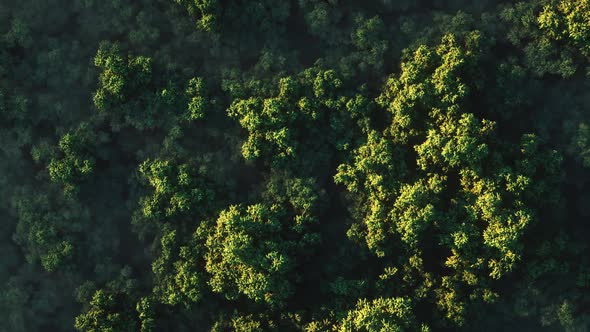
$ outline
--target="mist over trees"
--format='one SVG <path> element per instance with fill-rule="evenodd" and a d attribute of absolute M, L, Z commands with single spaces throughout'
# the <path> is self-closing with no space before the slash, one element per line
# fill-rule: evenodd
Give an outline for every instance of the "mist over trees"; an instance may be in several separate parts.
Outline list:
<path fill-rule="evenodd" d="M 0 198 L 0 332 L 49 331 L 238 331 L 362 331 L 590 331 L 590 264 L 588 247 L 590 208 L 590 0 L 481 1 L 305 0 L 136 0 L 4 0 L 0 2 Z"/>

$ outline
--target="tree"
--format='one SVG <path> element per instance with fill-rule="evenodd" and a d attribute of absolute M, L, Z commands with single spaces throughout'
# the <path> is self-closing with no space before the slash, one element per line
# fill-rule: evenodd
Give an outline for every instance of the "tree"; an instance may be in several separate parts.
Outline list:
<path fill-rule="evenodd" d="M 535 210 L 558 180 L 560 157 L 555 151 L 541 151 L 539 140 L 533 135 L 524 135 L 517 151 L 506 149 L 493 135 L 495 123 L 480 119 L 468 111 L 468 96 L 477 86 L 463 82 L 477 80 L 472 67 L 477 63 L 477 42 L 479 35 L 474 33 L 461 45 L 453 36 L 447 35 L 434 50 L 422 45 L 403 63 L 400 75 L 388 80 L 377 102 L 389 112 L 390 123 L 382 133 L 371 131 L 364 145 L 355 150 L 350 162 L 339 166 L 335 181 L 342 184 L 359 199 L 356 215 L 360 224 L 350 229 L 349 235 L 363 240 L 376 255 L 383 258 L 403 274 L 393 279 L 391 288 L 383 284 L 382 290 L 436 303 L 437 308 L 451 321 L 460 325 L 471 301 L 493 301 L 496 295 L 491 286 L 514 269 L 522 256 L 522 238 L 528 227 L 535 219 Z"/>
<path fill-rule="evenodd" d="M 201 299 L 206 289 L 206 285 L 207 275 L 202 267 L 204 263 L 203 257 L 205 253 L 204 242 L 197 230 L 192 240 L 185 245 L 179 246 L 176 236 L 176 231 L 171 231 L 162 237 L 161 242 L 161 254 L 152 264 L 152 270 L 154 274 L 154 293 L 159 301 L 164 304 L 173 305 L 181 304 L 188 307 L 197 302 Z"/>
<path fill-rule="evenodd" d="M 290 243 L 281 243 L 279 235 L 281 230 L 278 207 L 271 209 L 259 204 L 246 207 L 233 206 L 221 213 L 218 220 L 215 234 L 208 239 L 207 244 L 209 250 L 206 255 L 207 265 L 207 270 L 211 275 L 210 284 L 214 292 L 220 292 L 230 299 L 236 299 L 240 293 L 257 302 L 265 302 L 271 305 L 276 306 L 283 304 L 286 299 L 292 295 L 293 288 L 288 279 L 294 264 L 293 259 L 289 256 Z"/>
<path fill-rule="evenodd" d="M 405 331 L 584 330 L 589 322 L 588 208 L 589 120 L 588 76 L 590 7 L 588 0 L 496 1 L 211 0 L 137 1 L 103 0 L 0 0 L 0 198 L 0 322 L 0 330 L 21 331 L 195 331 Z"/>
<path fill-rule="evenodd" d="M 96 290 L 92 296 L 84 313 L 80 314 L 75 320 L 75 328 L 80 331 L 96 332 L 109 331 L 138 331 L 138 318 L 133 300 L 136 287 L 136 281 L 130 278 L 130 269 L 124 268 L 116 279 L 108 283 L 105 288 Z"/>
<path fill-rule="evenodd" d="M 100 69 L 99 86 L 94 95 L 93 99 L 95 106 L 103 117 L 108 119 L 113 131 L 117 132 L 124 126 L 130 126 L 138 130 L 148 130 L 157 128 L 169 129 L 182 123 L 204 118 L 208 104 L 205 85 L 202 78 L 196 77 L 189 80 L 184 90 L 171 79 L 167 80 L 159 77 L 154 77 L 152 59 L 144 56 L 125 55 L 119 44 L 101 43 L 94 60 L 95 65 Z"/>
<path fill-rule="evenodd" d="M 139 166 L 140 179 L 151 187 L 151 193 L 141 198 L 139 203 L 140 207 L 136 213 L 133 222 L 142 238 L 151 235 L 159 234 L 165 225 L 180 230 L 184 233 L 193 231 L 200 221 L 208 217 L 214 209 L 215 192 L 213 183 L 207 179 L 207 174 L 194 163 L 178 163 L 174 160 L 160 159 L 148 159 Z"/>
<path fill-rule="evenodd" d="M 73 258 L 75 251 L 74 243 L 71 232 L 80 227 L 85 219 L 87 220 L 89 216 L 84 213 L 79 206 L 72 204 L 57 213 L 50 209 L 52 203 L 47 196 L 37 195 L 31 200 L 25 196 L 16 198 L 13 204 L 18 212 L 19 218 L 19 222 L 17 226 L 15 239 L 27 250 L 27 260 L 31 263 L 39 261 L 46 271 L 52 272 L 65 265 Z M 73 227 L 69 224 L 75 221 L 81 224 Z"/>
<path fill-rule="evenodd" d="M 358 52 L 353 55 L 353 61 L 357 61 L 361 73 L 371 69 L 376 72 L 383 71 L 385 56 L 389 48 L 389 43 L 385 36 L 386 29 L 384 23 L 378 15 L 367 19 L 359 15 L 355 20 L 356 26 L 354 30 L 351 34 L 352 43 Z"/>
<path fill-rule="evenodd" d="M 321 70 L 310 68 L 296 77 L 286 77 L 279 80 L 276 96 L 266 98 L 256 95 L 235 100 L 227 111 L 230 117 L 237 118 L 241 126 L 248 131 L 248 137 L 242 148 L 242 155 L 248 160 L 258 159 L 269 160 L 272 166 L 279 167 L 290 165 L 290 169 L 310 169 L 313 165 L 322 164 L 333 152 L 325 148 L 327 143 L 341 150 L 348 148 L 354 133 L 349 130 L 350 126 L 364 126 L 373 104 L 361 93 L 352 93 L 344 89 L 344 83 L 335 70 Z M 309 164 L 293 164 L 304 160 Z M 326 136 L 326 128 L 330 128 L 331 132 Z"/>
<path fill-rule="evenodd" d="M 500 20 L 508 23 L 506 31 L 507 39 L 515 46 L 524 50 L 524 62 L 527 68 L 536 76 L 541 77 L 547 74 L 559 75 L 564 78 L 571 77 L 576 71 L 578 66 L 572 53 L 571 47 L 558 47 L 555 39 L 551 33 L 545 33 L 548 29 L 549 13 L 542 14 L 541 2 L 531 2 L 529 3 L 519 3 L 513 6 L 509 6 L 503 9 L 500 13 Z"/>
<path fill-rule="evenodd" d="M 413 331 L 420 331 L 425 332 L 429 331 L 428 327 L 422 324 L 417 323 L 412 311 L 411 300 L 400 298 L 378 298 L 372 301 L 369 301 L 365 299 L 359 300 L 354 309 L 348 312 L 346 318 L 342 321 L 338 330 L 343 332 L 352 330 L 357 331 L 379 331 L 383 332 L 388 331 L 394 332 Z"/>
<path fill-rule="evenodd" d="M 540 29 L 551 39 L 558 41 L 564 40 L 576 48 L 587 57 L 590 57 L 590 1 L 576 1 L 566 0 L 564 1 L 553 1 L 544 6 L 537 19 Z"/>
<path fill-rule="evenodd" d="M 217 0 L 175 0 L 175 2 L 182 6 L 186 8 L 189 14 L 197 18 L 197 27 L 205 31 L 210 32 L 214 31 L 219 27 L 217 27 L 220 14 L 221 10 L 221 7 Z"/>
<path fill-rule="evenodd" d="M 99 139 L 93 130 L 89 125 L 84 123 L 78 128 L 69 133 L 65 134 L 59 141 L 59 149 L 62 156 L 52 158 L 48 166 L 49 173 L 51 180 L 63 186 L 65 194 L 74 195 L 79 191 L 79 186 L 92 175 L 96 163 L 94 153 Z"/>
<path fill-rule="evenodd" d="M 313 232 L 313 228 L 317 221 L 315 217 L 319 197 L 314 195 L 314 185 L 311 179 L 289 179 L 269 182 L 267 189 L 268 202 L 249 205 L 233 205 L 220 213 L 214 232 L 207 238 L 206 268 L 211 276 L 209 283 L 214 292 L 222 293 L 229 299 L 236 299 L 242 295 L 256 302 L 266 303 L 272 308 L 282 307 L 293 294 L 294 286 L 298 279 L 296 268 L 305 261 L 305 257 L 313 254 L 313 246 L 319 242 L 319 235 Z M 286 198 L 283 202 L 280 197 Z"/>

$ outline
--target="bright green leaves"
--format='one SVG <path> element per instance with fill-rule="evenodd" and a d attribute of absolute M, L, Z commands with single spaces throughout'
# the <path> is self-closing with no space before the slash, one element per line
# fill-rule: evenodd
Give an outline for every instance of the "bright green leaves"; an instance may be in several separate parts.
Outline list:
<path fill-rule="evenodd" d="M 139 129 L 150 128 L 155 125 L 154 113 L 149 108 L 141 106 L 148 94 L 152 80 L 152 68 L 151 59 L 144 57 L 126 56 L 117 44 L 102 43 L 95 58 L 95 64 L 101 71 L 99 79 L 99 87 L 93 98 L 96 108 L 101 112 L 110 116 L 112 125 L 116 128 L 125 124 L 129 124 Z"/>
<path fill-rule="evenodd" d="M 195 120 L 203 118 L 205 114 L 208 103 L 205 97 L 205 88 L 204 83 L 202 78 L 194 78 L 189 81 L 188 86 L 186 90 L 187 97 L 189 98 L 188 108 L 188 112 L 187 116 L 188 120 Z"/>
<path fill-rule="evenodd" d="M 393 223 L 400 236 L 401 241 L 409 248 L 416 250 L 420 248 L 418 241 L 424 238 L 423 234 L 436 220 L 440 219 L 439 211 L 436 211 L 435 206 L 438 202 L 437 194 L 441 192 L 443 187 L 443 179 L 435 176 L 425 181 L 421 181 L 415 184 L 402 186 L 396 199 L 393 208 L 390 212 L 388 221 Z"/>
<path fill-rule="evenodd" d="M 282 78 L 279 84 L 279 95 L 273 98 L 260 99 L 255 97 L 234 101 L 228 111 L 229 117 L 238 118 L 241 126 L 250 133 L 242 148 L 242 154 L 247 159 L 253 159 L 272 156 L 276 162 L 291 159 L 296 155 L 299 143 L 296 138 L 299 127 L 304 126 L 307 121 L 312 122 L 316 106 L 311 104 L 308 100 L 302 99 L 297 103 L 295 94 L 300 88 L 299 83 L 291 78 Z"/>
<path fill-rule="evenodd" d="M 464 72 L 468 70 L 477 54 L 479 43 L 480 36 L 479 32 L 472 32 L 465 41 L 466 47 L 461 46 L 454 36 L 450 35 L 445 35 L 442 40 L 440 45 L 436 48 L 436 52 L 441 62 L 439 67 L 437 67 L 432 75 L 431 83 L 437 96 L 444 105 L 454 105 L 463 100 L 469 92 L 466 83 L 462 82 L 461 77 Z"/>
<path fill-rule="evenodd" d="M 130 315 L 117 310 L 121 303 L 118 294 L 111 293 L 103 290 L 98 290 L 91 299 L 90 304 L 91 309 L 87 312 L 77 317 L 75 323 L 76 329 L 89 332 L 116 331 L 128 332 L 136 331 L 137 326 L 135 321 L 129 319 Z"/>
<path fill-rule="evenodd" d="M 389 130 L 393 138 L 396 142 L 403 143 L 407 142 L 410 138 L 418 134 L 417 132 L 420 128 L 416 126 L 417 117 L 419 116 L 419 112 L 415 112 L 413 108 L 424 109 L 424 104 L 429 104 L 432 97 L 432 89 L 426 76 L 426 72 L 434 61 L 434 55 L 432 51 L 425 47 L 421 46 L 415 51 L 412 61 L 402 63 L 402 72 L 398 78 L 389 78 L 382 93 L 377 100 L 378 104 L 382 107 L 387 109 L 392 115 L 392 120 Z"/>
<path fill-rule="evenodd" d="M 161 254 L 152 264 L 152 270 L 154 274 L 154 293 L 162 303 L 170 305 L 182 304 L 187 307 L 201 299 L 204 290 L 206 286 L 206 275 L 200 265 L 204 249 L 203 242 L 198 236 L 198 231 L 195 235 L 186 245 L 180 245 L 175 231 L 170 231 L 161 237 Z"/>
<path fill-rule="evenodd" d="M 101 72 L 99 78 L 99 86 L 94 96 L 94 104 L 102 116 L 108 118 L 114 131 L 120 130 L 122 126 L 130 126 L 140 130 L 144 130 L 156 128 L 171 128 L 185 121 L 191 121 L 203 118 L 209 104 L 203 79 L 198 77 L 190 79 L 184 90 L 170 80 L 164 80 L 153 75 L 152 60 L 146 57 L 127 54 L 116 44 L 102 43 L 95 57 L 95 64 Z"/>
<path fill-rule="evenodd" d="M 388 139 L 382 136 L 377 131 L 371 131 L 367 138 L 367 142 L 353 152 L 352 163 L 338 165 L 337 173 L 334 177 L 336 183 L 345 185 L 350 192 L 365 198 L 367 202 L 359 203 L 356 213 L 358 218 L 364 218 L 366 227 L 364 231 L 363 241 L 380 256 L 385 255 L 382 246 L 386 241 L 386 230 L 390 227 L 388 221 L 388 211 L 392 202 L 392 198 L 398 194 L 400 187 L 400 179 L 407 171 L 404 161 L 404 153 Z M 357 237 L 358 233 L 350 229 L 349 236 Z"/>
<path fill-rule="evenodd" d="M 396 188 L 399 184 L 386 181 L 395 177 L 404 175 L 402 174 L 407 171 L 402 152 L 388 139 L 379 134 L 377 131 L 371 131 L 368 135 L 366 143 L 353 152 L 353 163 L 349 164 L 342 164 L 338 166 L 338 171 L 335 177 L 336 183 L 346 185 L 347 189 L 356 194 L 362 192 L 370 195 L 374 195 L 377 200 L 385 200 L 395 193 L 391 188 Z"/>
<path fill-rule="evenodd" d="M 241 126 L 252 132 L 244 144 L 241 151 L 245 159 L 256 159 L 264 153 L 262 149 L 265 145 L 264 142 L 267 141 L 272 145 L 283 148 L 283 150 L 277 154 L 282 157 L 294 154 L 293 142 L 285 142 L 287 129 L 285 127 L 272 130 L 267 134 L 258 133 L 265 125 L 266 119 L 261 117 L 274 111 L 270 108 L 279 106 L 279 104 L 271 101 L 264 103 L 262 101 L 252 98 L 234 103 L 228 111 L 230 116 L 234 117 L 239 116 Z M 286 143 L 292 143 L 289 145 Z"/>
<path fill-rule="evenodd" d="M 142 297 L 136 306 L 136 310 L 137 310 L 140 322 L 140 332 L 152 332 L 156 331 L 155 328 L 155 305 L 153 299 L 146 297 Z"/>
<path fill-rule="evenodd" d="M 318 72 L 313 81 L 313 89 L 315 97 L 319 99 L 328 99 L 329 102 L 331 102 L 330 97 L 334 97 L 337 90 L 343 86 L 343 82 L 338 76 L 336 72 L 332 70 Z"/>
<path fill-rule="evenodd" d="M 371 301 L 365 299 L 361 299 L 353 310 L 349 311 L 346 317 L 341 323 L 338 329 L 341 332 L 353 331 L 366 332 L 394 332 L 417 331 L 425 332 L 430 331 L 428 327 L 417 322 L 413 312 L 411 301 L 405 298 L 378 298 Z"/>
<path fill-rule="evenodd" d="M 564 1 L 554 2 L 545 6 L 539 15 L 537 20 L 540 28 L 544 32 L 551 38 L 558 41 L 564 40 L 570 43 L 586 56 L 590 58 L 590 1 L 586 0 L 573 1 L 571 0 L 562 0 Z"/>
<path fill-rule="evenodd" d="M 222 293 L 229 299 L 237 299 L 242 295 L 256 302 L 266 303 L 272 307 L 282 307 L 293 294 L 294 284 L 298 279 L 295 269 L 299 264 L 303 264 L 307 256 L 313 254 L 313 248 L 319 241 L 318 235 L 313 232 L 316 222 L 315 213 L 318 203 L 318 191 L 312 180 L 293 179 L 284 181 L 271 181 L 265 194 L 269 202 L 245 206 L 231 206 L 220 213 L 214 231 L 207 240 L 206 268 L 211 276 L 209 283 L 213 291 Z"/>
<path fill-rule="evenodd" d="M 169 80 L 160 90 L 158 82 L 152 76 L 152 64 L 149 58 L 127 55 L 115 44 L 102 43 L 95 57 L 95 64 L 101 71 L 98 88 L 94 97 L 94 103 L 99 112 L 90 121 L 82 123 L 79 127 L 65 134 L 59 141 L 59 152 L 52 158 L 48 167 L 50 176 L 53 181 L 62 185 L 66 194 L 72 194 L 77 192 L 81 183 L 89 178 L 95 172 L 96 164 L 100 162 L 107 163 L 113 155 L 101 144 L 111 139 L 116 139 L 119 132 L 127 126 L 138 130 L 159 129 L 169 133 L 169 137 L 176 138 L 182 134 L 181 126 L 204 117 L 210 104 L 204 82 L 201 78 L 194 78 L 189 81 L 184 92 Z M 136 153 L 138 148 L 136 144 L 144 141 L 127 136 L 125 141 L 120 141 L 120 146 L 130 150 L 124 153 Z M 175 208 L 185 209 L 189 198 L 180 194 L 172 198 Z M 41 150 L 36 149 L 34 158 L 39 159 Z M 161 133 L 153 131 L 156 137 Z"/>
<path fill-rule="evenodd" d="M 269 208 L 263 205 L 257 204 L 245 208 L 241 206 L 232 206 L 220 214 L 214 235 L 208 239 L 207 270 L 211 275 L 210 285 L 214 291 L 224 293 L 229 299 L 236 299 L 240 293 L 257 302 L 265 302 L 274 306 L 279 305 L 292 294 L 293 290 L 288 278 L 291 272 L 294 263 L 289 255 L 290 243 L 281 236 L 280 210 L 275 206 Z"/>
<path fill-rule="evenodd" d="M 434 50 L 424 46 L 418 47 L 409 61 L 402 62 L 402 71 L 399 77 L 392 77 L 387 81 L 382 94 L 376 101 L 393 115 L 389 133 L 396 142 L 405 143 L 417 135 L 424 129 L 422 117 L 432 111 L 440 110 L 440 117 L 444 117 L 446 112 L 457 112 L 456 108 L 464 99 L 468 92 L 467 86 L 462 80 L 461 74 L 468 70 L 470 63 L 474 62 L 475 52 L 478 47 L 479 33 L 473 32 L 468 36 L 469 42 L 467 47 L 462 48 L 452 35 L 446 35 L 439 46 Z"/>
<path fill-rule="evenodd" d="M 479 178 L 474 172 L 465 170 L 461 174 L 461 182 L 466 193 L 466 200 L 469 204 L 457 206 L 457 210 L 463 208 L 467 213 L 466 217 L 469 224 L 480 220 L 485 222 L 486 227 L 482 230 L 477 230 L 467 225 L 461 227 L 453 242 L 454 255 L 445 264 L 450 267 L 451 262 L 456 262 L 457 255 L 462 256 L 464 260 L 474 264 L 484 258 L 482 262 L 487 261 L 488 275 L 494 279 L 498 279 L 504 274 L 511 271 L 519 259 L 522 250 L 521 239 L 527 227 L 532 220 L 532 211 L 525 206 L 521 192 L 510 196 L 502 190 L 502 181 L 500 177 L 495 180 L 488 178 Z M 471 244 L 474 239 L 483 236 L 483 243 L 486 247 L 476 248 Z M 510 197 L 512 200 L 508 206 L 506 200 Z M 477 268 L 485 268 L 479 264 Z M 460 239 L 465 236 L 468 240 Z"/>
<path fill-rule="evenodd" d="M 210 332 L 222 332 L 226 331 L 245 332 L 255 332 L 278 331 L 276 323 L 269 319 L 268 315 L 264 313 L 260 314 L 240 314 L 235 312 L 227 318 L 225 317 L 217 321 L 211 329 Z"/>
<path fill-rule="evenodd" d="M 351 95 L 344 90 L 344 82 L 334 70 L 323 71 L 313 68 L 305 71 L 296 77 L 286 77 L 279 80 L 274 96 L 263 98 L 257 96 L 234 100 L 227 112 L 230 117 L 237 119 L 242 127 L 248 131 L 248 137 L 242 148 L 242 155 L 249 160 L 261 158 L 270 162 L 272 166 L 292 168 L 296 168 L 295 162 L 319 160 L 327 157 L 314 155 L 323 149 L 319 148 L 328 144 L 333 144 L 339 149 L 347 149 L 352 138 L 347 126 L 366 125 L 365 119 L 371 108 L 371 102 L 360 94 Z M 326 128 L 331 128 L 331 131 L 326 132 Z"/>
<path fill-rule="evenodd" d="M 564 31 L 562 31 L 563 28 L 561 18 L 555 10 L 555 8 L 550 5 L 546 5 L 543 10 L 539 15 L 537 19 L 540 28 L 546 31 L 546 35 L 556 40 L 561 40 Z"/>
<path fill-rule="evenodd" d="M 369 131 L 365 143 L 356 149 L 348 162 L 339 166 L 335 181 L 345 186 L 359 200 L 353 208 L 353 214 L 359 223 L 350 227 L 349 236 L 362 239 L 377 256 L 398 263 L 392 269 L 404 271 L 404 276 L 396 286 L 381 282 L 383 289 L 398 294 L 413 290 L 412 295 L 422 299 L 430 297 L 438 299 L 435 305 L 448 320 L 461 325 L 471 303 L 478 301 L 492 301 L 496 295 L 487 285 L 515 269 L 523 253 L 522 238 L 535 217 L 535 211 L 540 201 L 549 201 L 548 194 L 559 179 L 559 156 L 553 151 L 546 151 L 534 135 L 523 135 L 520 149 L 508 150 L 495 135 L 495 122 L 479 119 L 467 110 L 470 92 L 479 88 L 479 78 L 474 70 L 477 65 L 480 35 L 472 32 L 462 42 L 447 34 L 436 48 L 420 46 L 402 66 L 400 75 L 389 79 L 376 102 L 389 112 L 391 124 L 382 132 Z"/>
<path fill-rule="evenodd" d="M 521 2 L 503 9 L 500 14 L 501 18 L 508 26 L 507 37 L 510 42 L 523 51 L 525 67 L 536 76 L 542 77 L 547 74 L 559 75 L 563 78 L 568 78 L 575 74 L 579 64 L 577 53 L 587 56 L 590 54 L 587 46 L 588 36 L 588 1 L 558 1 L 534 2 Z"/>
<path fill-rule="evenodd" d="M 198 168 L 190 163 L 186 164 L 175 165 L 172 161 L 166 160 L 157 159 L 153 160 L 148 160 L 141 164 L 139 169 L 142 176 L 149 184 L 153 189 L 152 194 L 143 198 L 141 202 L 143 215 L 146 218 L 158 221 L 163 221 L 169 218 L 187 215 L 203 215 L 208 210 L 208 206 L 213 197 L 213 192 L 208 186 Z"/>
<path fill-rule="evenodd" d="M 137 286 L 135 280 L 129 279 L 130 269 L 123 269 L 120 276 L 116 279 L 108 283 L 105 288 L 97 290 L 92 296 L 85 311 L 77 317 L 74 325 L 77 330 L 88 332 L 103 332 L 107 331 L 112 332 L 118 331 L 125 332 L 133 332 L 138 331 L 138 323 L 133 296 Z"/>
<path fill-rule="evenodd" d="M 104 112 L 112 112 L 120 109 L 129 98 L 137 96 L 151 81 L 152 71 L 151 59 L 144 57 L 125 56 L 118 45 L 103 43 L 97 52 L 94 62 L 97 67 L 102 70 L 99 79 L 100 87 L 94 95 L 94 102 L 99 111 Z"/>
<path fill-rule="evenodd" d="M 218 212 L 220 198 L 217 194 L 218 184 L 210 180 L 210 175 L 205 166 L 193 160 L 181 163 L 174 159 L 155 158 L 144 161 L 139 167 L 140 181 L 147 186 L 149 193 L 139 199 L 139 208 L 134 216 L 133 223 L 142 239 L 154 238 L 156 257 L 152 263 L 153 281 L 153 291 L 150 298 L 159 303 L 171 306 L 179 305 L 190 311 L 208 292 L 207 282 L 209 277 L 204 268 L 205 263 L 204 256 L 206 251 L 205 244 L 208 234 L 212 232 L 212 226 L 209 220 Z"/>
<path fill-rule="evenodd" d="M 436 124 L 435 128 L 429 129 L 424 142 L 414 147 L 418 155 L 417 164 L 422 171 L 434 171 L 438 168 L 442 168 L 445 172 L 458 167 L 468 167 L 471 169 L 479 169 L 481 162 L 488 156 L 488 147 L 486 143 L 487 137 L 492 131 L 494 127 L 494 123 L 486 120 L 481 121 L 477 120 L 473 114 L 462 114 L 458 116 L 454 110 L 450 110 L 446 113 L 436 109 L 431 112 L 431 116 Z"/>
<path fill-rule="evenodd" d="M 319 235 L 313 231 L 317 224 L 317 214 L 322 193 L 312 179 L 272 177 L 261 196 L 262 203 L 247 205 L 235 205 L 221 211 L 215 224 L 209 221 L 210 215 L 216 211 L 212 192 L 204 174 L 188 164 L 175 165 L 172 161 L 158 159 L 145 161 L 140 168 L 141 176 L 152 189 L 152 194 L 141 199 L 142 210 L 135 224 L 147 228 L 155 228 L 154 222 L 165 225 L 159 239 L 159 255 L 152 265 L 154 280 L 153 297 L 165 305 L 181 305 L 190 309 L 210 290 L 223 294 L 228 299 L 235 300 L 243 296 L 259 303 L 265 303 L 274 308 L 282 307 L 294 291 L 294 284 L 299 279 L 293 270 L 313 252 L 314 247 L 319 241 Z M 185 232 L 195 230 L 193 236 L 188 238 Z"/>

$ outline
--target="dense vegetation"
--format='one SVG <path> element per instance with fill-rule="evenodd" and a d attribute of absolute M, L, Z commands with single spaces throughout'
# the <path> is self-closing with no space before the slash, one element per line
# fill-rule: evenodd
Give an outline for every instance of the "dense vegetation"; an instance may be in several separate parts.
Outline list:
<path fill-rule="evenodd" d="M 406 0 L 136 0 L 4 0 L 0 2 L 0 310 L 0 331 L 242 331 L 590 331 L 590 262 L 588 258 L 590 200 L 590 0 L 472 1 Z"/>

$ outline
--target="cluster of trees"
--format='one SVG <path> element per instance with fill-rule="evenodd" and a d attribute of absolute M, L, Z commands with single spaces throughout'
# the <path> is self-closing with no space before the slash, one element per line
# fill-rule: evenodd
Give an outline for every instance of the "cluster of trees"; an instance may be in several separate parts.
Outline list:
<path fill-rule="evenodd" d="M 0 331 L 420 331 L 531 330 L 586 331 L 590 325 L 590 266 L 586 218 L 590 217 L 590 112 L 590 0 L 481 1 L 295 0 L 284 1 L 166 0 L 115 1 L 9 0 L 0 3 L 0 198 L 0 251 Z"/>

